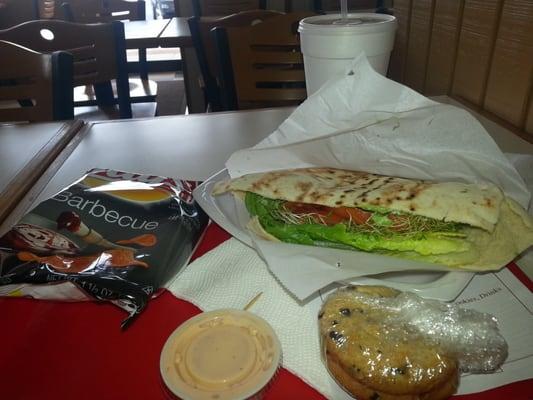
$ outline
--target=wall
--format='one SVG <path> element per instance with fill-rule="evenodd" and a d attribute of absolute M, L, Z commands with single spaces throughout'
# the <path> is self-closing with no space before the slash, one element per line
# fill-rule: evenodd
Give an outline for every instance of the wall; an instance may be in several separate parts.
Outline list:
<path fill-rule="evenodd" d="M 505 125 L 533 144 L 533 0 L 394 0 L 394 11 L 399 23 L 395 45 L 389 68 L 389 76 L 426 95 L 437 95 L 446 94 L 463 102 L 489 117 Z"/>

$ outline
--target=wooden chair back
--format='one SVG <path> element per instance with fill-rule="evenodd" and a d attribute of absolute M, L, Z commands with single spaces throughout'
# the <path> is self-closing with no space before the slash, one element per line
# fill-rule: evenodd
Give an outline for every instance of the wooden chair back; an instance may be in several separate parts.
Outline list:
<path fill-rule="evenodd" d="M 57 20 L 38 20 L 26 22 L 11 28 L 0 31 L 0 40 L 7 40 L 43 53 L 64 50 L 72 54 L 74 59 L 73 70 L 73 86 L 95 85 L 95 91 L 98 91 L 98 85 L 107 86 L 111 80 L 116 80 L 118 100 L 121 118 L 131 118 L 131 99 L 130 101 L 124 30 L 124 25 L 120 22 L 93 24 L 80 24 Z M 116 103 L 112 93 L 100 96 L 99 105 L 110 105 Z"/>
<path fill-rule="evenodd" d="M 10 42 L 0 40 L 0 57 L 2 61 L 0 65 L 0 121 L 31 121 L 29 122 L 73 119 L 73 110 L 72 73 L 73 60 L 72 55 L 66 52 L 60 51 L 49 54 L 42 54 Z"/>
<path fill-rule="evenodd" d="M 252 26 L 241 27 L 215 28 L 213 32 L 216 43 L 220 69 L 222 101 L 224 109 L 242 109 L 292 105 L 298 104 L 306 98 L 305 79 L 303 61 L 297 29 L 300 20 L 314 14 L 307 12 L 283 14 Z"/>
<path fill-rule="evenodd" d="M 141 0 L 135 2 L 122 0 L 57 0 L 56 5 L 56 14 L 59 18 L 74 22 L 85 23 L 90 23 L 132 20 L 145 20 L 145 1 Z"/>
<path fill-rule="evenodd" d="M 55 13 L 57 18 L 72 22 L 85 23 L 93 23 L 117 21 L 132 21 L 145 20 L 145 0 L 139 0 L 134 2 L 122 0 L 57 0 Z M 138 49 L 139 54 L 140 72 L 141 79 L 148 80 L 148 69 L 146 48 Z M 156 99 L 153 96 L 152 100 Z"/>
<path fill-rule="evenodd" d="M 51 19 L 56 17 L 56 5 L 60 0 L 9 0 L 5 3 L 0 4 L 0 29 L 3 29 L 14 26 L 27 21 L 39 19 Z"/>
<path fill-rule="evenodd" d="M 243 11 L 255 10 L 260 9 L 265 9 L 266 4 L 266 0 L 192 0 L 193 10 L 193 15 L 197 17 L 206 16 L 225 16 L 237 13 Z"/>
<path fill-rule="evenodd" d="M 222 109 L 220 101 L 219 85 L 220 79 L 218 75 L 219 68 L 215 54 L 215 44 L 210 31 L 216 27 L 231 27 L 248 26 L 259 23 L 267 19 L 281 15 L 281 12 L 265 10 L 252 10 L 250 11 L 245 11 L 223 17 L 192 17 L 188 19 L 189 26 L 193 43 L 199 64 L 202 77 L 202 86 L 204 90 L 208 109 L 212 111 L 218 111 Z"/>
<path fill-rule="evenodd" d="M 38 15 L 37 0 L 12 0 L 4 3 L 0 9 L 0 29 L 4 29 L 26 21 L 38 19 Z"/>

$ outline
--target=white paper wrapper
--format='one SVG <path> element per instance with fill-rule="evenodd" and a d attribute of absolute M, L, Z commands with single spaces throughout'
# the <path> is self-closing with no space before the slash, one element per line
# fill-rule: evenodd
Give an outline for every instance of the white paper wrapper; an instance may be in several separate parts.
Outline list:
<path fill-rule="evenodd" d="M 398 83 L 390 80 L 375 72 L 370 66 L 365 56 L 361 55 L 355 59 L 345 73 L 333 78 L 295 110 L 272 134 L 253 148 L 237 151 L 225 163 L 232 178 L 250 173 L 301 167 L 324 166 L 418 179 L 477 183 L 492 182 L 527 209 L 531 195 L 518 172 L 478 121 L 465 110 L 449 105 L 437 103 Z M 426 269 L 447 269 L 446 267 L 366 253 L 267 242 L 257 239 L 253 244 L 281 283 L 299 298 L 303 299 L 330 283 L 338 280 L 390 271 Z"/>

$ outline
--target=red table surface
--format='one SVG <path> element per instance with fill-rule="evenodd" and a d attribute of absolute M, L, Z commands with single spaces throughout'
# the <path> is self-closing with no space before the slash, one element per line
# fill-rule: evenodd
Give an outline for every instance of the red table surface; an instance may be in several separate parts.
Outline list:
<path fill-rule="evenodd" d="M 111 304 L 90 302 L 70 303 L 14 298 L 0 298 L 0 341 L 1 345 L 0 368 L 0 399 L 168 399 L 159 374 L 159 358 L 161 349 L 169 334 L 182 322 L 201 311 L 194 306 L 175 297 L 166 291 L 150 302 L 146 309 L 127 330 L 121 331 L 119 327 L 126 313 Z M 324 399 L 321 395 L 290 372 L 282 369 L 265 395 L 265 399 Z M 533 380 L 526 380 L 481 393 L 453 397 L 464 400 L 487 399 L 531 399 L 533 394 Z M 212 223 L 193 257 L 197 257 L 229 238 L 229 234 Z M 516 266 L 510 265 L 511 270 L 532 290 L 533 284 Z"/>

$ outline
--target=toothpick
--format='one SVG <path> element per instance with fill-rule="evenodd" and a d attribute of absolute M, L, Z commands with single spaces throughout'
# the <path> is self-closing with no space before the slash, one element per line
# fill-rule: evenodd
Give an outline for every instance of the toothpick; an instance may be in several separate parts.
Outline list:
<path fill-rule="evenodd" d="M 264 292 L 259 292 L 244 308 L 243 310 L 246 311 L 250 308 L 251 308 L 254 303 L 258 300 L 263 293 Z"/>

